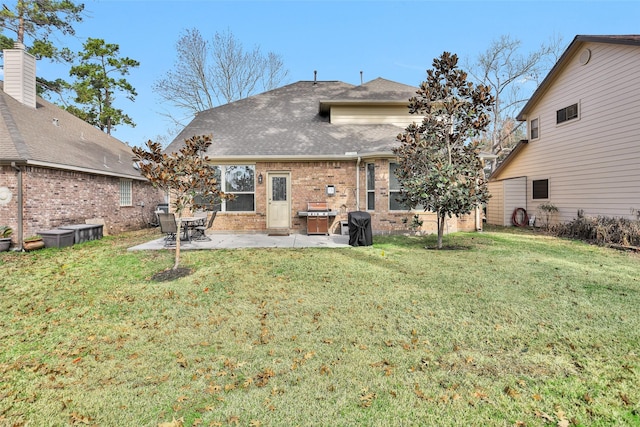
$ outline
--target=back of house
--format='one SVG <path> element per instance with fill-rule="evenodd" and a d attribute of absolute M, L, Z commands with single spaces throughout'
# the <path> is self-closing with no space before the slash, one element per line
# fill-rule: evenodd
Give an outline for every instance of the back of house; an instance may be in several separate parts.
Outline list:
<path fill-rule="evenodd" d="M 199 113 L 168 147 L 167 152 L 179 151 L 185 139 L 197 135 L 213 135 L 213 143 L 206 152 L 212 163 L 218 168 L 222 190 L 235 196 L 234 200 L 223 200 L 213 208 L 220 211 L 216 218 L 216 230 L 285 234 L 290 232 L 314 234 L 341 233 L 350 212 L 363 211 L 370 215 L 373 234 L 410 232 L 414 215 L 420 216 L 423 224 L 417 231 L 434 232 L 437 224 L 434 213 L 408 210 L 397 201 L 401 186 L 395 176 L 396 158 L 392 150 L 399 144 L 397 137 L 409 124 L 423 119 L 409 113 L 408 102 L 418 88 L 380 78 L 356 86 L 338 81 L 302 81 Z M 474 230 L 481 225 L 480 216 L 475 214 L 467 217 L 449 219 L 447 231 Z"/>

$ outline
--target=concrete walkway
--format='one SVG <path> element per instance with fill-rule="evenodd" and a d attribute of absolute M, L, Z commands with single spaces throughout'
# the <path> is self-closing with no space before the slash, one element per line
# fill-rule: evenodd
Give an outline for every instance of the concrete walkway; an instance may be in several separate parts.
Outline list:
<path fill-rule="evenodd" d="M 181 250 L 229 249 L 252 248 L 302 248 L 311 247 L 342 248 L 349 247 L 349 236 L 341 235 L 317 235 L 291 234 L 287 236 L 272 236 L 265 234 L 232 234 L 216 233 L 206 235 L 212 240 L 206 241 L 181 242 Z M 172 249 L 175 246 L 164 247 L 164 237 L 127 249 L 130 251 L 141 250 L 149 250 Z"/>

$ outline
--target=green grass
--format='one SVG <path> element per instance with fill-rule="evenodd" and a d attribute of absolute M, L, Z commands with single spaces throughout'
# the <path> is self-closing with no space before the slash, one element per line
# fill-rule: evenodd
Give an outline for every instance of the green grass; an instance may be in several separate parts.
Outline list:
<path fill-rule="evenodd" d="M 447 236 L 444 243 L 458 250 L 428 250 L 436 237 L 375 237 L 373 247 L 337 249 L 255 249 L 183 252 L 181 265 L 193 268 L 192 275 L 170 282 L 151 282 L 153 274 L 173 264 L 173 252 L 126 252 L 126 248 L 157 236 L 148 231 L 124 234 L 67 248 L 0 254 L 0 425 L 40 425 L 154 426 L 175 421 L 172 425 L 308 426 L 495 425 L 640 425 L 640 256 L 524 232 L 495 231 Z"/>

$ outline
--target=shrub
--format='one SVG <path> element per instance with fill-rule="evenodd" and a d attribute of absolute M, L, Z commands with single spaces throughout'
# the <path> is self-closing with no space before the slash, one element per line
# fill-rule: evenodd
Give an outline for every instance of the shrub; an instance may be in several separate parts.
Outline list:
<path fill-rule="evenodd" d="M 0 227 L 0 238 L 8 238 L 12 235 L 13 231 L 14 230 L 10 227 L 5 225 L 1 226 Z"/>
<path fill-rule="evenodd" d="M 543 227 L 548 231 L 549 231 L 553 214 L 559 211 L 556 206 L 549 202 L 550 203 L 544 203 L 538 206 L 539 211 L 541 212 L 541 216 L 544 220 Z"/>
<path fill-rule="evenodd" d="M 578 216 L 570 222 L 557 225 L 552 228 L 553 233 L 560 237 L 565 237 L 577 239 L 601 245 L 609 245 L 640 246 L 640 220 L 632 220 L 624 218 L 602 217 L 604 216 L 592 217 L 584 216 L 581 211 L 578 211 Z"/>

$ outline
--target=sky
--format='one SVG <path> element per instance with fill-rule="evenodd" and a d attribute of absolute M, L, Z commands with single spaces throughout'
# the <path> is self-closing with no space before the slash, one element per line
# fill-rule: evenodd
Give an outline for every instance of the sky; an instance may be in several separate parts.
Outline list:
<path fill-rule="evenodd" d="M 461 1 L 413 0 L 407 1 L 323 0 L 254 1 L 190 0 L 175 1 L 127 0 L 84 0 L 86 15 L 83 22 L 75 25 L 76 37 L 58 36 L 59 42 L 78 52 L 88 36 L 119 45 L 121 55 L 137 60 L 141 64 L 125 77 L 135 88 L 138 94 L 134 102 L 116 94 L 116 107 L 123 109 L 136 122 L 136 127 L 120 125 L 111 135 L 133 146 L 144 145 L 147 140 L 171 134 L 171 124 L 164 115 L 172 107 L 162 104 L 152 85 L 173 69 L 176 58 L 175 44 L 186 29 L 197 28 L 206 40 L 229 30 L 246 50 L 258 46 L 263 53 L 273 52 L 280 55 L 289 74 L 285 84 L 314 79 L 314 69 L 319 80 L 337 80 L 356 85 L 366 82 L 380 77 L 416 87 L 424 80 L 433 60 L 445 51 L 456 53 L 463 61 L 473 61 L 495 41 L 505 34 L 522 41 L 521 53 L 529 53 L 554 37 L 561 37 L 564 45 L 568 45 L 576 35 L 640 34 L 640 1 Z M 38 60 L 37 75 L 47 79 L 63 78 L 69 81 L 68 68 Z"/>

